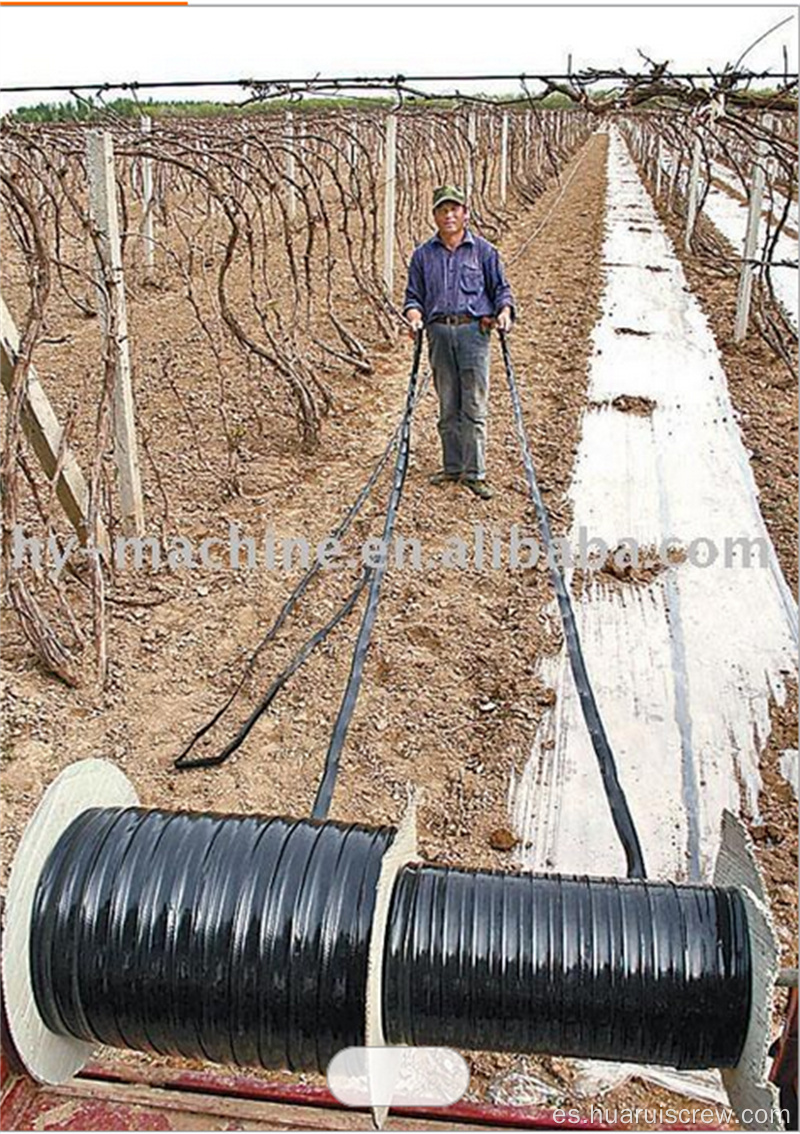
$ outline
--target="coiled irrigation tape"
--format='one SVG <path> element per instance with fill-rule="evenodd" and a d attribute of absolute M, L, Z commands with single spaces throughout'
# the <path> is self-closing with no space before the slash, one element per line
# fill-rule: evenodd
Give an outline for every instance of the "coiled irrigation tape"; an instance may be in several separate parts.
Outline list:
<path fill-rule="evenodd" d="M 538 486 L 522 412 L 518 389 L 506 334 L 500 333 L 500 339 L 517 435 L 521 450 L 530 496 L 535 508 L 541 536 L 548 555 L 551 582 L 555 592 L 561 617 L 569 660 L 582 711 L 598 763 L 613 822 L 626 856 L 628 877 L 645 878 L 646 872 L 642 849 L 625 795 L 619 781 L 616 765 L 591 686 L 580 642 L 569 592 L 553 554 L 553 544 L 548 515 Z"/>
<path fill-rule="evenodd" d="M 394 835 L 393 829 L 294 820 L 149 811 L 139 808 L 94 808 L 79 815 L 62 835 L 46 863 L 36 889 L 30 935 L 31 978 L 35 1002 L 47 1028 L 57 1034 L 129 1048 L 245 1066 L 324 1071 L 331 1058 L 344 1047 L 364 1045 L 368 948 L 381 863 Z"/>
<path fill-rule="evenodd" d="M 738 890 L 639 882 L 473 872 L 428 865 L 405 866 L 394 887 L 383 968 L 383 1022 L 387 1043 L 550 1054 L 662 1064 L 684 1068 L 735 1066 L 742 1051 L 750 1017 L 751 960 L 746 909 Z"/>
<path fill-rule="evenodd" d="M 689 1067 L 735 1067 L 749 1027 L 753 982 L 748 911 L 737 888 L 489 873 L 419 865 L 408 831 L 305 820 L 149 811 L 138 807 L 96 807 L 78 814 L 60 834 L 38 875 L 27 936 L 33 1000 L 46 1028 L 56 1036 L 236 1065 L 323 1071 L 338 1050 L 371 1042 L 582 1056 Z"/>

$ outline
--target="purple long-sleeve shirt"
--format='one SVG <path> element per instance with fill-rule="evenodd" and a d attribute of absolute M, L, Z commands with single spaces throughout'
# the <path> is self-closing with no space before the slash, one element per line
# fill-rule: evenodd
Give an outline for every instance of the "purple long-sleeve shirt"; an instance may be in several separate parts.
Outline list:
<path fill-rule="evenodd" d="M 514 314 L 515 304 L 498 251 L 490 242 L 466 229 L 463 239 L 453 250 L 449 250 L 437 234 L 416 248 L 412 254 L 404 303 L 404 312 L 412 308 L 420 310 L 426 323 L 440 315 L 467 313 L 475 317 L 496 316 L 504 306 L 509 306 Z"/>

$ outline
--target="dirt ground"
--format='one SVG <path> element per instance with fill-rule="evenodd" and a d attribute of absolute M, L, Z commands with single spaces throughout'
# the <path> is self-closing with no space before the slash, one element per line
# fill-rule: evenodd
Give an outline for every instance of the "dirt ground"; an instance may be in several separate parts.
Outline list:
<path fill-rule="evenodd" d="M 171 760 L 225 698 L 249 650 L 270 626 L 301 570 L 291 572 L 194 570 L 155 578 L 120 576 L 116 597 L 155 600 L 154 606 L 110 605 L 111 679 L 107 689 L 68 689 L 40 670 L 15 620 L 6 612 L 2 646 L 4 731 L 2 755 L 3 879 L 27 818 L 54 774 L 78 758 L 109 758 L 129 774 L 145 806 L 308 815 L 347 673 L 358 617 L 350 617 L 289 683 L 237 753 L 221 768 L 176 773 Z M 400 820 L 411 784 L 419 790 L 419 849 L 429 861 L 476 868 L 508 869 L 514 839 L 508 836 L 507 791 L 510 772 L 525 763 L 536 726 L 551 696 L 535 679 L 537 658 L 561 647 L 561 628 L 546 611 L 552 598 L 546 571 L 413 570 L 410 565 L 388 571 L 330 817 L 376 824 Z M 509 263 L 520 315 L 511 343 L 536 468 L 556 536 L 566 534 L 570 518 L 565 498 L 584 409 L 591 331 L 599 315 L 607 138 L 596 134 L 566 168 L 575 174 L 561 197 L 553 186 L 532 209 L 522 210 L 500 248 Z M 151 384 L 142 393 L 153 443 L 169 448 L 180 495 L 164 475 L 173 525 L 190 537 L 227 534 L 228 521 L 259 537 L 270 524 L 279 536 L 304 534 L 316 543 L 334 527 L 362 485 L 402 411 L 411 354 L 410 342 L 403 339 L 375 356 L 374 374 L 339 387 L 317 451 L 301 455 L 286 428 L 246 435 L 244 497 L 225 497 L 199 462 L 190 432 L 169 392 Z M 788 579 L 795 576 L 797 394 L 757 339 L 735 349 L 729 341 L 731 281 L 711 281 L 687 259 L 686 270 L 715 330 L 762 496 L 765 518 Z M 429 388 L 414 418 L 411 463 L 395 532 L 421 540 L 425 556 L 437 554 L 456 534 L 471 542 L 476 522 L 507 537 L 512 523 L 535 535 L 499 352 L 494 344 L 488 465 L 495 498 L 483 503 L 460 486 L 430 487 L 426 478 L 439 464 L 435 393 Z M 796 743 L 796 699 L 774 712 L 775 732 L 764 755 L 763 834 L 753 831 L 781 930 L 785 963 L 796 963 L 796 822 L 791 790 L 776 770 L 779 751 Z M 275 644 L 265 653 L 231 721 L 211 735 L 207 751 L 218 749 L 306 637 L 330 616 L 349 589 L 350 573 L 322 572 Z M 132 339 L 141 331 L 154 351 L 177 310 L 173 295 L 142 289 L 128 300 Z M 634 1080 L 603 1097 L 604 1106 L 659 1105 L 681 1100 Z M 390 476 L 385 472 L 351 537 L 354 542 L 378 534 Z M 473 1055 L 473 1090 L 480 1095 L 511 1065 L 511 1057 Z M 570 1094 L 572 1070 L 559 1060 L 538 1064 Z M 150 507 L 155 509 L 161 493 L 150 462 L 142 467 Z M 193 396 L 192 372 L 178 377 L 188 404 Z M 513 260 L 530 232 L 547 217 L 540 234 Z M 186 342 L 195 332 L 188 322 L 173 331 Z"/>

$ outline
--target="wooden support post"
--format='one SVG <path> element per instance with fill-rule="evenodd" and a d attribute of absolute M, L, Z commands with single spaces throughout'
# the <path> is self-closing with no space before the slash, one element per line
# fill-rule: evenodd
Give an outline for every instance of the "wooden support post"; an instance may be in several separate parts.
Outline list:
<path fill-rule="evenodd" d="M 500 200 L 502 204 L 506 203 L 507 195 L 508 173 L 508 144 L 509 116 L 508 111 L 504 111 L 502 116 L 501 131 L 500 177 Z"/>
<path fill-rule="evenodd" d="M 30 366 L 26 380 L 21 410 L 22 429 L 48 479 L 52 480 L 56 471 L 63 433 L 54 411 L 40 383 L 35 368 Z M 82 544 L 88 540 L 89 491 L 83 474 L 73 453 L 68 448 L 62 456 L 61 470 L 55 488 L 57 498 Z M 19 355 L 20 340 L 18 331 L 3 299 L 0 295 L 0 378 L 4 389 L 10 394 L 14 371 Z M 97 545 L 106 558 L 110 552 L 107 531 L 100 521 Z"/>
<path fill-rule="evenodd" d="M 133 402 L 124 281 L 119 234 L 113 148 L 111 135 L 106 131 L 92 129 L 87 134 L 87 165 L 89 177 L 89 199 L 90 215 L 102 248 L 102 260 L 96 267 L 101 318 L 106 338 L 113 329 L 113 339 L 107 343 L 114 355 L 115 375 L 113 394 L 113 412 L 116 464 L 119 476 L 122 531 L 127 535 L 141 536 L 144 532 L 144 515 Z"/>
<path fill-rule="evenodd" d="M 686 226 L 684 236 L 684 251 L 690 251 L 692 235 L 696 221 L 699 187 L 701 152 L 701 142 L 699 133 L 695 135 L 692 154 L 692 159 L 687 188 L 687 211 Z"/>
<path fill-rule="evenodd" d="M 758 247 L 758 242 L 765 177 L 765 163 L 767 155 L 767 148 L 764 142 L 759 141 L 752 169 L 752 177 L 749 194 L 747 223 L 743 255 L 738 284 L 737 303 L 734 330 L 734 342 L 740 343 L 746 338 L 749 316 L 755 267 L 754 261 Z"/>
<path fill-rule="evenodd" d="M 153 183 L 153 162 L 151 156 L 145 155 L 142 164 L 143 188 L 143 217 L 142 234 L 144 243 L 145 265 L 148 273 L 152 273 L 154 266 L 154 242 L 153 219 L 154 204 Z M 142 116 L 140 120 L 141 131 L 144 135 L 150 137 L 152 130 L 152 122 L 150 116 Z"/>
<path fill-rule="evenodd" d="M 385 285 L 390 296 L 393 292 L 394 280 L 394 251 L 396 192 L 396 164 L 397 118 L 393 113 L 387 115 L 385 131 L 385 154 L 384 173 L 385 177 L 384 220 L 383 276 Z"/>
<path fill-rule="evenodd" d="M 294 221 L 296 214 L 296 196 L 294 187 L 295 173 L 295 156 L 293 150 L 294 142 L 293 116 L 291 111 L 287 111 L 285 119 L 286 154 L 285 167 L 287 182 L 287 210 L 290 221 Z"/>

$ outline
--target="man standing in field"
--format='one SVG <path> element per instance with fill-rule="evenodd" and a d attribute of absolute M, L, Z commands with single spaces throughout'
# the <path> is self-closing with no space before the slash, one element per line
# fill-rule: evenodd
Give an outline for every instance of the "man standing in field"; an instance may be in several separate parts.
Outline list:
<path fill-rule="evenodd" d="M 403 312 L 409 322 L 412 336 L 427 330 L 430 363 L 439 400 L 439 429 L 443 453 L 443 468 L 429 479 L 435 485 L 458 480 L 483 500 L 494 495 L 486 480 L 485 454 L 489 379 L 490 339 L 492 325 L 509 332 L 514 316 L 514 302 L 497 249 L 485 239 L 470 232 L 467 226 L 468 211 L 464 190 L 450 184 L 434 190 L 433 213 L 438 233 L 416 248 L 411 259 Z"/>

